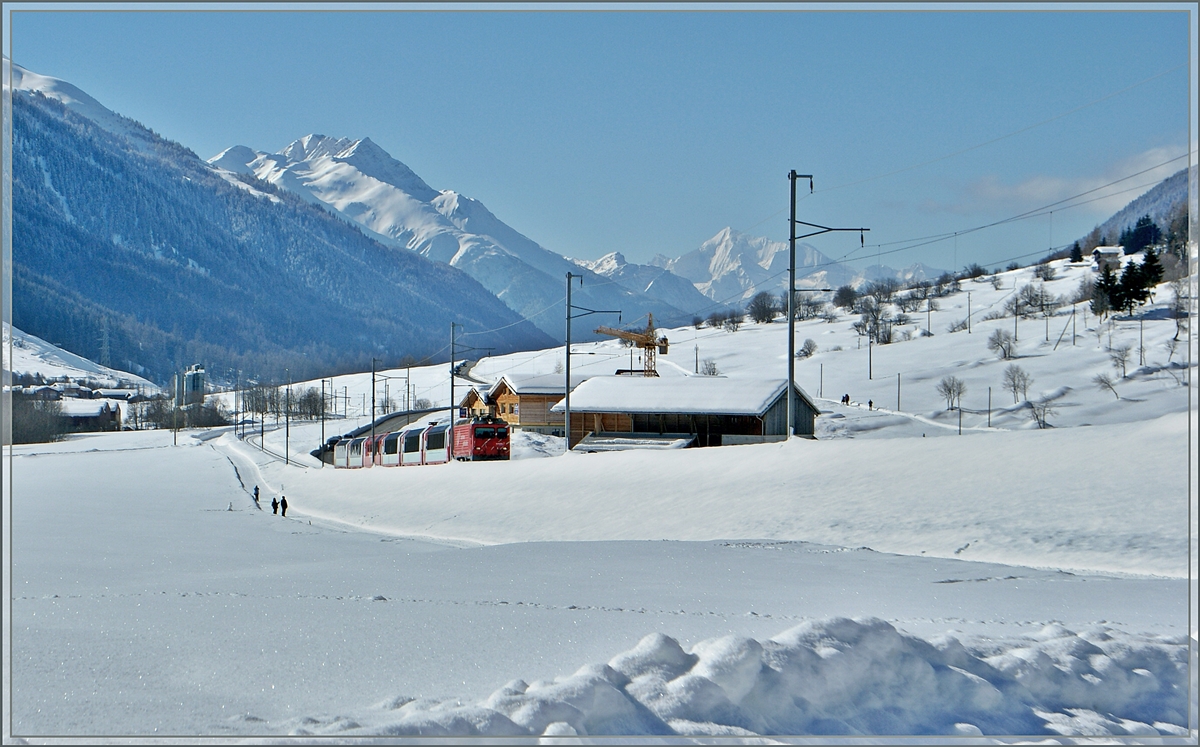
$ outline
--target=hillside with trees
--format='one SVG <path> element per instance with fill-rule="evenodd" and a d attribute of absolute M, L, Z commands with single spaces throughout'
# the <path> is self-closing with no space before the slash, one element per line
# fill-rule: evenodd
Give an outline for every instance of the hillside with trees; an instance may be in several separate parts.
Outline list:
<path fill-rule="evenodd" d="M 12 107 L 13 321 L 20 328 L 85 357 L 163 382 L 183 365 L 203 361 L 212 372 L 239 370 L 259 378 L 312 377 L 368 367 L 373 356 L 388 362 L 448 358 L 450 323 L 460 324 L 473 346 L 502 352 L 548 346 L 553 342 L 463 272 L 377 243 L 343 220 L 250 176 L 242 182 L 227 181 L 187 149 L 130 122 L 140 138 L 117 136 L 41 94 L 14 90 Z"/>

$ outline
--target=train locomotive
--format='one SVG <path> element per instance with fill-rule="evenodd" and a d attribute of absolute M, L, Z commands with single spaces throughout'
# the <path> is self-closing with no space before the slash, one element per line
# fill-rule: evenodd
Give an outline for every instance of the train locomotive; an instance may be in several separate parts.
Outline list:
<path fill-rule="evenodd" d="M 493 417 L 477 417 L 463 420 L 453 426 L 437 422 L 412 426 L 396 431 L 340 439 L 333 446 L 333 467 L 352 469 L 376 466 L 410 466 L 447 463 L 452 457 L 461 461 L 506 460 L 510 458 L 510 429 L 507 422 Z"/>

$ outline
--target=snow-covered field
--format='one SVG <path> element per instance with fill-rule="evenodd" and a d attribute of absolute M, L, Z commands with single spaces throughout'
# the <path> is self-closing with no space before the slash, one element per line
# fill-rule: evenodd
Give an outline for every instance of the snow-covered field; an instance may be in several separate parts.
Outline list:
<path fill-rule="evenodd" d="M 966 293 L 943 298 L 932 316 L 933 335 L 877 347 L 858 349 L 850 319 L 799 323 L 798 340 L 815 339 L 819 352 L 797 365 L 798 380 L 822 407 L 817 440 L 668 452 L 562 453 L 561 440 L 521 435 L 511 462 L 350 471 L 323 468 L 307 453 L 320 442 L 320 424 L 294 424 L 242 442 L 226 430 L 171 433 L 115 433 L 13 448 L 11 508 L 11 723 L 14 736 L 49 738 L 71 736 L 493 735 L 543 739 L 616 735 L 783 737 L 790 735 L 1040 735 L 1041 739 L 1109 735 L 1194 743 L 1196 736 L 1196 599 L 1195 384 L 1195 349 L 1166 350 L 1176 325 L 1164 315 L 1165 287 L 1144 321 L 1084 322 L 1080 305 L 1073 346 L 1067 314 L 1044 321 L 1020 321 L 1017 363 L 1034 376 L 1029 398 L 1053 397 L 1057 410 L 1044 431 L 1000 388 L 1005 362 L 987 350 L 987 336 L 1013 319 L 981 320 L 1032 272 L 1003 273 L 1001 290 L 972 282 L 972 332 L 946 333 L 948 324 L 966 317 Z M 684 375 L 708 357 L 730 378 L 785 374 L 786 326 L 778 322 L 739 330 L 667 330 L 673 346 L 658 366 L 662 375 Z M 551 373 L 562 358 L 562 348 L 482 360 L 470 375 L 489 382 L 506 373 Z M 629 367 L 629 350 L 601 342 L 575 347 L 573 371 Z M 418 396 L 446 404 L 449 382 L 445 365 L 411 370 Z M 352 428 L 371 374 L 337 377 L 348 396 L 349 418 L 326 423 L 327 435 Z M 1114 371 L 1107 350 L 1131 342 L 1133 361 L 1114 395 L 1091 383 L 1097 373 Z M 933 387 L 947 373 L 966 381 L 961 425 Z M 1067 295 L 1085 270 L 1061 264 L 1050 291 Z M 269 500 L 286 494 L 288 517 L 271 515 Z M 262 509 L 249 496 L 255 484 L 263 490 Z M 1140 332 L 1147 364 L 1137 363 Z"/>

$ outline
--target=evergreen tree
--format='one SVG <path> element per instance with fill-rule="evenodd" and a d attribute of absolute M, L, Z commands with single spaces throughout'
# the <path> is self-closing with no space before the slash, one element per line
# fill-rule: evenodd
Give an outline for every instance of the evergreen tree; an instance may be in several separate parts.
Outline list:
<path fill-rule="evenodd" d="M 1079 242 L 1075 241 L 1072 247 L 1070 257 L 1070 262 L 1075 263 L 1079 263 L 1083 261 L 1082 251 Z"/>
<path fill-rule="evenodd" d="M 1140 269 L 1140 273 L 1143 283 L 1143 287 L 1148 293 L 1153 291 L 1154 287 L 1162 280 L 1163 272 L 1162 266 L 1159 260 L 1156 252 L 1152 249 L 1147 249 Z"/>
<path fill-rule="evenodd" d="M 1112 302 L 1117 286 L 1117 281 L 1110 265 L 1104 262 L 1100 277 L 1094 285 L 1091 300 L 1091 310 L 1098 316 L 1103 316 L 1115 307 Z"/>
<path fill-rule="evenodd" d="M 1148 298 L 1148 293 L 1142 274 L 1142 265 L 1130 261 L 1124 268 L 1114 291 L 1110 296 L 1110 301 L 1114 309 L 1132 312 L 1133 308 L 1142 303 Z"/>

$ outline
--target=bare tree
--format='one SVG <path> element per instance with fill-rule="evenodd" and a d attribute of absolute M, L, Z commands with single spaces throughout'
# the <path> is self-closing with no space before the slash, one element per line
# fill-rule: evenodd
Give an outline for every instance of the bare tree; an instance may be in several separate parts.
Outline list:
<path fill-rule="evenodd" d="M 706 376 L 718 376 L 720 372 L 713 358 L 707 358 L 702 361 L 702 364 L 700 370 L 700 374 Z"/>
<path fill-rule="evenodd" d="M 1012 333 L 1002 329 L 997 329 L 989 336 L 987 344 L 988 349 L 999 354 L 1002 359 L 1009 359 L 1015 357 L 1015 352 L 1016 342 Z"/>
<path fill-rule="evenodd" d="M 742 312 L 738 311 L 731 311 L 726 317 L 723 323 L 723 326 L 726 331 L 733 332 L 737 332 L 744 320 L 744 316 Z"/>
<path fill-rule="evenodd" d="M 1127 367 L 1130 361 L 1130 357 L 1131 346 L 1127 344 L 1110 349 L 1109 354 L 1112 365 L 1120 372 L 1121 378 L 1126 378 Z"/>
<path fill-rule="evenodd" d="M 1030 402 L 1031 414 L 1040 429 L 1044 429 L 1049 427 L 1048 418 L 1056 414 L 1057 410 L 1050 399 L 1046 398 L 1035 402 Z"/>
<path fill-rule="evenodd" d="M 752 321 L 759 324 L 772 322 L 777 311 L 777 305 L 775 299 L 772 294 L 766 291 L 760 291 L 751 300 L 748 305 L 746 310 Z"/>
<path fill-rule="evenodd" d="M 955 403 L 961 403 L 961 397 L 966 391 L 966 387 L 964 382 L 956 377 L 952 376 L 946 376 L 937 384 L 936 389 L 939 394 L 947 400 L 947 410 L 954 409 Z"/>
<path fill-rule="evenodd" d="M 1114 380 L 1106 373 L 1102 372 L 1093 377 L 1092 381 L 1102 390 L 1107 390 L 1114 394 L 1117 400 L 1120 400 L 1120 396 L 1116 390 Z"/>
<path fill-rule="evenodd" d="M 1172 299 L 1170 303 L 1169 313 L 1176 323 L 1175 340 L 1186 330 L 1189 316 L 1189 292 L 1187 283 L 1183 278 L 1171 281 Z"/>
<path fill-rule="evenodd" d="M 814 340 L 810 338 L 805 340 L 802 347 L 795 355 L 799 358 L 807 358 L 812 356 L 816 352 L 818 347 Z"/>
<path fill-rule="evenodd" d="M 1014 363 L 1009 365 L 1004 371 L 1003 388 L 1011 392 L 1014 397 L 1014 404 L 1020 401 L 1020 399 L 1027 399 L 1027 391 L 1033 380 L 1031 376 L 1018 365 Z"/>

